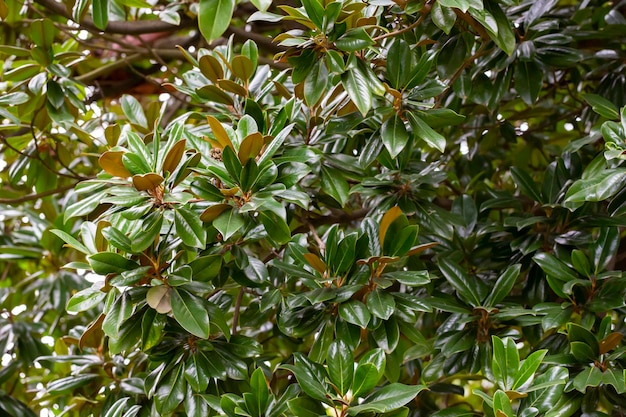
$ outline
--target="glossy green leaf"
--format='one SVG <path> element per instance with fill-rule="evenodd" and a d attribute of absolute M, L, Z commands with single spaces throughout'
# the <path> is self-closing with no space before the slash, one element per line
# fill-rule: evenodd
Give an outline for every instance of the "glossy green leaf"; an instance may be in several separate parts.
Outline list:
<path fill-rule="evenodd" d="M 228 240 L 232 236 L 244 226 L 245 222 L 243 215 L 239 213 L 236 209 L 231 209 L 225 211 L 218 216 L 213 222 L 213 226 L 222 234 L 224 240 Z"/>
<path fill-rule="evenodd" d="M 591 105 L 593 110 L 600 115 L 608 119 L 613 120 L 619 119 L 620 115 L 618 109 L 612 102 L 601 96 L 596 94 L 583 94 L 582 96 L 585 101 L 590 105 Z"/>
<path fill-rule="evenodd" d="M 493 356 L 493 360 L 492 367 L 494 375 L 502 389 L 512 389 L 519 367 L 519 355 L 514 341 L 510 338 L 501 339 L 496 336 L 492 336 Z"/>
<path fill-rule="evenodd" d="M 353 66 L 346 71 L 342 76 L 342 84 L 349 97 L 364 117 L 366 116 L 373 104 L 373 95 L 367 75 L 362 72 L 357 66 Z M 310 0 L 314 2 L 318 0 Z"/>
<path fill-rule="evenodd" d="M 541 364 L 541 363 L 547 352 L 548 351 L 544 349 L 532 353 L 523 361 L 516 374 L 514 382 L 511 389 L 516 390 L 532 381 L 535 373 Z"/>
<path fill-rule="evenodd" d="M 76 313 L 88 310 L 100 304 L 106 297 L 106 293 L 101 291 L 100 289 L 92 286 L 78 292 L 71 297 L 67 305 L 67 311 L 69 312 Z"/>
<path fill-rule="evenodd" d="M 331 382 L 338 390 L 341 395 L 345 395 L 352 387 L 354 371 L 354 360 L 351 349 L 341 340 L 335 340 L 330 346 L 328 350 L 327 357 L 328 374 Z"/>
<path fill-rule="evenodd" d="M 560 281 L 566 282 L 580 278 L 564 263 L 552 255 L 547 253 L 538 253 L 532 258 L 542 269 L 546 274 Z"/>
<path fill-rule="evenodd" d="M 235 1 L 233 0 L 200 0 L 199 4 L 198 23 L 199 29 L 206 41 L 210 43 L 220 37 L 227 29 L 234 11 Z"/>
<path fill-rule="evenodd" d="M 202 223 L 199 216 L 191 210 L 184 207 L 179 207 L 174 212 L 174 221 L 177 233 L 186 245 L 199 248 L 204 248 L 206 243 L 205 231 L 204 231 Z"/>
<path fill-rule="evenodd" d="M 321 166 L 322 180 L 322 189 L 342 206 L 345 206 L 349 197 L 349 185 L 342 173 L 338 169 Z"/>
<path fill-rule="evenodd" d="M 519 264 L 509 266 L 500 277 L 499 277 L 490 293 L 483 303 L 486 306 L 491 307 L 502 301 L 511 291 L 520 273 L 521 265 Z"/>
<path fill-rule="evenodd" d="M 371 390 L 375 388 L 383 375 L 386 364 L 386 357 L 384 351 L 379 348 L 368 352 L 360 359 L 354 373 L 353 393 L 354 397 L 361 397 L 367 395 Z"/>
<path fill-rule="evenodd" d="M 209 315 L 207 309 L 203 300 L 183 289 L 174 286 L 171 293 L 171 303 L 173 316 L 182 327 L 190 333 L 200 338 L 207 339 L 210 331 L 209 322 Z"/>
<path fill-rule="evenodd" d="M 483 0 L 438 0 L 438 4 L 439 2 L 442 7 L 452 7 L 457 8 L 464 12 L 466 12 L 471 8 L 479 10 L 483 9 Z"/>
<path fill-rule="evenodd" d="M 446 139 L 442 135 L 435 131 L 425 122 L 418 116 L 411 112 L 408 112 L 407 115 L 414 135 L 423 140 L 428 145 L 436 149 L 440 152 L 444 152 L 446 145 Z"/>
<path fill-rule="evenodd" d="M 354 52 L 362 50 L 370 46 L 374 45 L 374 42 L 364 28 L 360 27 L 348 30 L 340 37 L 335 41 L 335 46 L 340 50 L 347 52 Z"/>
<path fill-rule="evenodd" d="M 495 394 L 493 400 L 493 407 L 495 412 L 498 417 L 514 417 L 515 415 L 512 408 L 511 402 L 505 392 L 501 390 L 497 390 Z"/>
<path fill-rule="evenodd" d="M 460 266 L 445 258 L 441 258 L 439 261 L 439 267 L 441 271 L 450 284 L 452 285 L 461 299 L 469 303 L 473 306 L 476 307 L 481 305 L 481 301 L 474 278 L 472 278 L 460 268 Z"/>
<path fill-rule="evenodd" d="M 88 256 L 87 258 L 91 267 L 96 274 L 105 275 L 115 273 L 120 273 L 132 270 L 138 268 L 139 266 L 136 262 L 114 252 L 100 252 Z"/>
<path fill-rule="evenodd" d="M 178 407 L 184 400 L 186 392 L 186 382 L 183 373 L 184 363 L 180 363 L 171 370 L 166 378 L 163 379 L 159 385 L 154 397 L 157 411 L 162 414 L 166 414 L 170 413 Z"/>
<path fill-rule="evenodd" d="M 397 113 L 394 113 L 392 117 L 384 122 L 381 128 L 381 137 L 384 145 L 392 158 L 396 158 L 405 147 L 409 139 L 409 135 L 406 129 L 404 122 Z"/>
<path fill-rule="evenodd" d="M 362 328 L 366 328 L 371 318 L 371 313 L 363 303 L 355 300 L 343 303 L 339 306 L 339 316 L 344 320 L 349 323 L 354 324 Z"/>
<path fill-rule="evenodd" d="M 259 213 L 259 217 L 269 237 L 274 241 L 280 245 L 287 243 L 291 238 L 291 232 L 289 227 L 283 218 L 279 216 L 275 213 L 270 211 L 263 211 Z"/>
<path fill-rule="evenodd" d="M 420 392 L 427 388 L 422 385 L 417 385 L 411 386 L 398 383 L 392 383 L 375 392 L 370 396 L 366 398 L 364 402 L 359 405 L 348 408 L 348 415 L 356 415 L 362 412 L 386 413 L 398 409 L 410 401 Z"/>
<path fill-rule="evenodd" d="M 328 377 L 328 374 L 322 366 L 310 360 L 301 354 L 296 352 L 294 355 L 295 361 L 294 365 L 283 365 L 283 367 L 293 372 L 302 390 L 312 398 L 323 402 L 327 402 L 329 393 L 327 384 L 325 382 Z"/>
<path fill-rule="evenodd" d="M 383 320 L 388 320 L 395 311 L 396 308 L 396 304 L 393 296 L 383 291 L 379 288 L 370 293 L 366 301 L 367 306 L 372 315 L 379 318 Z"/>
<path fill-rule="evenodd" d="M 515 89 L 526 104 L 531 105 L 536 101 L 541 90 L 543 82 L 543 70 L 533 61 L 518 61 L 515 71 Z"/>

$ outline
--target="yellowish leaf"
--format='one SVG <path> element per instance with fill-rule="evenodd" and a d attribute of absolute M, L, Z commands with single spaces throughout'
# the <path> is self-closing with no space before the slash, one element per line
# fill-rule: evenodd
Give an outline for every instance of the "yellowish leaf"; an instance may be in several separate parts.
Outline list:
<path fill-rule="evenodd" d="M 243 166 L 248 162 L 248 160 L 256 158 L 264 145 L 264 139 L 261 133 L 256 132 L 245 137 L 241 143 L 239 148 L 238 155 L 240 161 Z"/>
<path fill-rule="evenodd" d="M 106 151 L 100 156 L 99 160 L 99 164 L 103 170 L 113 176 L 125 178 L 131 176 L 131 173 L 124 166 L 122 161 L 123 151 Z"/>
<path fill-rule="evenodd" d="M 185 151 L 186 143 L 186 139 L 182 139 L 175 143 L 169 151 L 166 156 L 163 165 L 163 173 L 164 175 L 168 172 L 172 173 L 177 167 L 180 162 Z"/>
<path fill-rule="evenodd" d="M 233 145 L 226 131 L 222 125 L 215 117 L 208 115 L 207 120 L 215 137 L 219 144 L 221 149 L 229 146 L 234 149 Z"/>
<path fill-rule="evenodd" d="M 382 246 L 384 243 L 385 236 L 389 227 L 396 219 L 402 215 L 402 211 L 398 206 L 394 206 L 384 214 L 380 224 L 379 235 L 380 245 Z"/>
<path fill-rule="evenodd" d="M 326 271 L 326 264 L 316 255 L 312 253 L 307 253 L 303 255 L 304 257 L 311 266 L 321 274 L 324 275 Z"/>
<path fill-rule="evenodd" d="M 211 222 L 216 218 L 223 212 L 232 207 L 228 204 L 222 203 L 217 204 L 213 205 L 204 210 L 202 214 L 200 215 L 200 219 L 204 222 Z"/>
<path fill-rule="evenodd" d="M 153 191 L 164 181 L 163 177 L 157 174 L 153 173 L 150 173 L 142 175 L 134 175 L 132 179 L 134 187 L 139 191 Z"/>

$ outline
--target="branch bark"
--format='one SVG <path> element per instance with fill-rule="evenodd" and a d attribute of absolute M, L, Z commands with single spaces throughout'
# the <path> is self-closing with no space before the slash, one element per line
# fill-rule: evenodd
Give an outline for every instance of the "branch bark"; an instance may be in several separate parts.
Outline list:
<path fill-rule="evenodd" d="M 137 35 L 149 33 L 168 32 L 172 32 L 197 25 L 196 20 L 182 16 L 180 25 L 174 25 L 158 20 L 119 21 L 113 21 L 109 22 L 105 30 L 106 32 L 111 33 L 133 35 Z M 62 3 L 57 2 L 54 0 L 35 0 L 35 2 L 49 11 L 63 16 L 74 21 L 71 14 Z M 102 30 L 96 27 L 91 18 L 85 18 L 77 23 L 83 28 L 97 32 L 102 32 Z"/>

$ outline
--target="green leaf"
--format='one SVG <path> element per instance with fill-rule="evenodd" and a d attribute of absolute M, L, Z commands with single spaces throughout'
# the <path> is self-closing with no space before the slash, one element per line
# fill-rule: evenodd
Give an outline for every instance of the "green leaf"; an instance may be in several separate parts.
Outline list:
<path fill-rule="evenodd" d="M 107 294 L 99 289 L 96 285 L 82 290 L 73 295 L 69 300 L 66 308 L 68 312 L 77 313 L 91 309 L 101 303 L 105 298 Z"/>
<path fill-rule="evenodd" d="M 220 37 L 226 30 L 231 21 L 235 5 L 235 0 L 200 0 L 199 4 L 198 23 L 199 29 L 206 41 L 210 43 Z"/>
<path fill-rule="evenodd" d="M 373 95 L 367 75 L 362 72 L 357 66 L 351 66 L 341 77 L 344 88 L 350 98 L 364 117 L 366 116 L 372 106 L 373 100 Z"/>
<path fill-rule="evenodd" d="M 349 197 L 349 185 L 342 173 L 338 169 L 321 166 L 322 182 L 322 189 L 335 200 L 340 203 L 342 207 L 346 205 Z"/>
<path fill-rule="evenodd" d="M 0 96 L 0 106 L 9 106 L 22 104 L 26 102 L 30 99 L 29 95 L 23 92 L 16 92 L 12 93 L 6 94 Z"/>
<path fill-rule="evenodd" d="M 409 119 L 410 125 L 415 135 L 426 142 L 430 146 L 436 149 L 440 152 L 444 152 L 446 145 L 446 139 L 440 134 L 435 131 L 425 122 L 422 119 L 412 112 L 406 112 Z"/>
<path fill-rule="evenodd" d="M 493 401 L 493 408 L 496 413 L 497 417 L 515 417 L 512 407 L 511 402 L 505 392 L 501 390 L 497 390 L 494 396 Z"/>
<path fill-rule="evenodd" d="M 407 65 L 413 64 L 413 55 L 407 42 L 399 38 L 395 38 L 387 54 L 386 70 L 386 77 L 390 82 L 392 87 L 396 89 L 403 89 L 408 81 L 409 72 L 407 70 Z"/>
<path fill-rule="evenodd" d="M 109 0 L 92 0 L 92 12 L 94 25 L 99 29 L 105 31 L 108 24 L 109 16 L 108 8 L 109 10 Z"/>
<path fill-rule="evenodd" d="M 573 280 L 576 280 L 580 277 L 572 271 L 566 264 L 548 253 L 538 253 L 532 258 L 542 269 L 546 274 L 560 281 L 565 282 Z"/>
<path fill-rule="evenodd" d="M 596 275 L 603 271 L 610 263 L 614 258 L 618 250 L 621 241 L 619 228 L 615 227 L 602 227 L 599 234 L 592 247 L 594 258 L 594 272 Z"/>
<path fill-rule="evenodd" d="M 124 413 L 127 403 L 130 401 L 130 397 L 125 397 L 117 400 L 106 412 L 102 417 L 123 417 Z"/>
<path fill-rule="evenodd" d="M 172 369 L 166 378 L 160 382 L 154 397 L 157 411 L 162 415 L 166 415 L 175 410 L 185 397 L 186 387 L 185 380 L 183 373 L 184 364 L 181 362 Z"/>
<path fill-rule="evenodd" d="M 326 90 L 329 80 L 329 75 L 328 70 L 323 60 L 318 60 L 306 77 L 304 81 L 304 94 L 305 100 L 309 107 L 313 107 L 320 99 Z"/>
<path fill-rule="evenodd" d="M 134 97 L 127 94 L 122 96 L 121 101 L 122 110 L 131 123 L 140 126 L 144 128 L 148 128 L 148 124 L 146 116 L 141 105 L 138 100 Z"/>
<path fill-rule="evenodd" d="M 174 219 L 177 234 L 186 245 L 202 249 L 206 246 L 206 235 L 200 217 L 194 212 L 184 207 L 180 207 L 174 210 Z"/>
<path fill-rule="evenodd" d="M 600 386 L 603 382 L 603 374 L 600 369 L 594 366 L 591 366 L 586 368 L 575 377 L 572 382 L 573 387 L 581 393 L 585 393 L 588 387 L 596 387 Z"/>
<path fill-rule="evenodd" d="M 610 101 L 601 96 L 594 94 L 582 94 L 582 98 L 590 105 L 591 105 L 593 110 L 601 116 L 611 120 L 616 120 L 620 118 L 619 112 L 617 107 Z"/>
<path fill-rule="evenodd" d="M 348 415 L 354 415 L 363 412 L 386 413 L 398 409 L 410 401 L 420 392 L 427 388 L 422 385 L 411 386 L 398 383 L 391 383 L 377 391 L 366 399 L 362 404 L 348 408 Z"/>
<path fill-rule="evenodd" d="M 102 329 L 107 336 L 116 338 L 118 337 L 120 326 L 132 315 L 133 305 L 128 292 L 124 292 L 118 296 L 111 307 L 106 313 L 105 319 L 102 324 Z"/>
<path fill-rule="evenodd" d="M 90 255 L 92 252 L 84 245 L 72 236 L 65 232 L 61 230 L 57 229 L 53 229 L 49 231 L 54 234 L 66 242 L 66 246 L 70 247 L 81 252 L 86 255 Z"/>
<path fill-rule="evenodd" d="M 519 263 L 508 267 L 496 282 L 493 288 L 483 304 L 488 307 L 492 307 L 504 299 L 509 294 L 515 283 L 520 272 L 521 266 Z"/>
<path fill-rule="evenodd" d="M 454 11 L 447 7 L 442 7 L 438 1 L 433 4 L 431 11 L 431 18 L 434 24 L 447 34 L 449 35 L 456 21 L 457 16 Z"/>
<path fill-rule="evenodd" d="M 266 411 L 270 396 L 269 390 L 266 378 L 261 368 L 257 368 L 253 373 L 250 379 L 251 396 L 250 397 L 255 404 L 254 408 L 259 411 L 258 416 L 261 417 L 266 415 Z M 244 393 L 244 397 L 247 405 L 248 403 L 247 399 Z"/>
<path fill-rule="evenodd" d="M 516 390 L 525 385 L 533 380 L 534 375 L 541 363 L 548 350 L 544 349 L 532 353 L 523 361 L 517 372 L 515 376 L 515 380 L 511 388 L 511 389 Z"/>
<path fill-rule="evenodd" d="M 372 39 L 363 27 L 358 27 L 349 30 L 341 36 L 335 41 L 335 46 L 340 50 L 347 52 L 354 52 L 362 50 L 370 46 L 374 45 L 374 41 Z"/>
<path fill-rule="evenodd" d="M 396 305 L 395 301 L 393 296 L 383 291 L 379 288 L 370 293 L 366 301 L 366 304 L 369 310 L 374 316 L 379 318 L 383 320 L 388 320 L 395 311 Z"/>
<path fill-rule="evenodd" d="M 309 18 L 314 24 L 318 29 L 323 29 L 324 15 L 324 9 L 322 5 L 319 0 L 301 0 L 302 4 Z"/>
<path fill-rule="evenodd" d="M 537 184 L 530 176 L 527 172 L 518 167 L 511 167 L 511 175 L 517 186 L 518 186 L 522 193 L 531 198 L 535 201 L 541 203 L 545 202 L 542 198 Z"/>
<path fill-rule="evenodd" d="M 508 390 L 513 388 L 515 377 L 518 372 L 519 366 L 519 356 L 516 345 L 512 338 L 507 337 L 502 340 L 496 336 L 492 336 L 493 354 L 493 361 L 492 366 L 494 375 L 500 384 L 501 388 Z"/>
<path fill-rule="evenodd" d="M 410 286 L 422 286 L 427 284 L 431 281 L 428 272 L 429 271 L 393 271 L 395 272 L 386 273 L 381 277 L 385 278 L 395 280 L 405 285 Z"/>
<path fill-rule="evenodd" d="M 74 375 L 52 381 L 47 386 L 47 392 L 53 395 L 58 394 L 65 393 L 85 385 L 91 382 L 100 377 L 99 375 L 93 374 L 85 374 L 81 375 Z"/>
<path fill-rule="evenodd" d="M 383 349 L 377 348 L 366 353 L 359 361 L 354 373 L 353 384 L 353 395 L 355 398 L 367 395 L 371 390 L 375 388 L 383 375 L 386 364 L 386 357 Z"/>
<path fill-rule="evenodd" d="M 269 237 L 275 242 L 280 245 L 283 245 L 291 240 L 291 232 L 289 227 L 283 218 L 271 211 L 263 211 L 259 213 L 259 217 Z"/>
<path fill-rule="evenodd" d="M 327 364 L 329 377 L 332 384 L 338 389 L 340 394 L 344 395 L 352 388 L 354 371 L 354 358 L 350 347 L 343 340 L 336 340 L 329 347 L 327 355 Z"/>
<path fill-rule="evenodd" d="M 190 355 L 185 365 L 184 377 L 194 392 L 204 392 L 207 388 L 211 377 L 203 363 L 201 363 L 203 356 L 201 355 Z"/>
<path fill-rule="evenodd" d="M 464 12 L 466 12 L 471 8 L 478 10 L 483 10 L 483 0 L 438 0 L 438 3 L 443 7 L 452 7 L 457 8 Z"/>
<path fill-rule="evenodd" d="M 514 78 L 515 80 L 515 89 L 527 105 L 532 105 L 536 101 L 541 90 L 543 82 L 543 71 L 535 61 L 523 61 L 519 60 L 516 65 Z"/>
<path fill-rule="evenodd" d="M 441 271 L 450 284 L 454 287 L 459 297 L 474 307 L 477 307 L 481 305 L 480 295 L 477 291 L 477 286 L 474 279 L 473 279 L 461 269 L 459 265 L 446 258 L 439 258 L 439 267 Z"/>
<path fill-rule="evenodd" d="M 221 233 L 224 240 L 228 240 L 232 236 L 240 229 L 244 226 L 245 222 L 244 217 L 235 209 L 229 209 L 220 214 L 213 222 L 213 226 Z"/>
<path fill-rule="evenodd" d="M 171 294 L 171 303 L 173 316 L 176 320 L 185 330 L 198 337 L 205 339 L 209 337 L 210 328 L 209 315 L 204 301 L 198 297 L 179 287 L 173 287 Z"/>
<path fill-rule="evenodd" d="M 294 357 L 295 361 L 294 365 L 283 365 L 282 367 L 293 372 L 300 386 L 304 392 L 312 398 L 324 402 L 329 402 L 328 398 L 330 395 L 326 381 L 328 375 L 325 369 L 320 365 L 311 361 L 299 352 L 295 352 Z"/>
<path fill-rule="evenodd" d="M 391 157 L 392 158 L 396 158 L 405 147 L 409 139 L 409 135 L 406 129 L 404 122 L 398 114 L 394 113 L 392 117 L 385 121 L 381 127 L 381 138 Z"/>
<path fill-rule="evenodd" d="M 362 328 L 366 328 L 371 318 L 371 314 L 365 305 L 359 301 L 353 300 L 345 303 L 342 303 L 339 307 L 339 316 L 344 320 L 349 323 L 354 324 Z"/>
<path fill-rule="evenodd" d="M 138 268 L 139 264 L 116 253 L 110 252 L 100 252 L 87 257 L 90 265 L 94 272 L 100 275 L 105 275 L 113 273 L 120 273 L 132 270 Z"/>

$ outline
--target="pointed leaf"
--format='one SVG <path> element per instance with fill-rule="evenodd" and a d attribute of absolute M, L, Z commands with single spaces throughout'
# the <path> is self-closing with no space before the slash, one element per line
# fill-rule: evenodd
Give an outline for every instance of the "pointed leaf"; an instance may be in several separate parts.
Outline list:
<path fill-rule="evenodd" d="M 203 300 L 185 290 L 178 287 L 173 287 L 171 294 L 171 303 L 173 316 L 180 325 L 186 330 L 192 334 L 203 339 L 208 339 L 210 330 L 209 315 Z"/>

